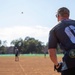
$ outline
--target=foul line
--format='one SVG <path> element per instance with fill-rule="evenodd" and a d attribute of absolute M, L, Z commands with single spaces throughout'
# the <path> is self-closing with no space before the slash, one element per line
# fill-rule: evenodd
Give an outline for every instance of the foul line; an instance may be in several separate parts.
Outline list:
<path fill-rule="evenodd" d="M 25 75 L 24 69 L 20 63 L 19 61 L 19 65 L 22 70 L 24 75 Z"/>

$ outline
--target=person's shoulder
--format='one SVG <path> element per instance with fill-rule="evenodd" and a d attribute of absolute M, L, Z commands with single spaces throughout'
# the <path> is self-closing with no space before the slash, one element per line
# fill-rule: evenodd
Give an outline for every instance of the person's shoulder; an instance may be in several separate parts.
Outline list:
<path fill-rule="evenodd" d="M 75 24 L 75 20 L 69 19 L 65 20 L 63 20 L 59 22 L 58 23 L 54 28 L 55 29 L 57 29 L 65 27 L 66 25 L 63 24 Z"/>
<path fill-rule="evenodd" d="M 75 24 L 75 20 L 71 19 L 67 19 L 69 20 L 63 20 L 62 22 L 66 23 L 67 24 L 71 24 L 71 23 Z"/>
<path fill-rule="evenodd" d="M 67 20 L 63 20 L 58 22 L 50 31 L 50 32 L 55 31 L 59 29 L 64 27 L 65 25 L 63 24 L 75 24 L 75 20 L 69 19 Z"/>
<path fill-rule="evenodd" d="M 57 23 L 51 30 L 52 31 L 56 30 L 56 29 L 60 28 L 63 23 L 61 21 Z"/>

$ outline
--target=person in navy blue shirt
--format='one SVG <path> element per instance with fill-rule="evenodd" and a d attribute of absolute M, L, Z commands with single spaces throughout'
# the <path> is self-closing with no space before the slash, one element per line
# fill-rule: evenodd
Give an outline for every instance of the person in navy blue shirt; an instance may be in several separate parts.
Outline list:
<path fill-rule="evenodd" d="M 15 61 L 19 61 L 19 57 L 21 53 L 23 47 L 23 43 L 20 41 L 16 43 L 14 47 L 15 53 Z"/>
<path fill-rule="evenodd" d="M 19 48 L 15 47 L 15 61 L 19 61 L 19 54 L 20 54 L 18 49 Z"/>
<path fill-rule="evenodd" d="M 65 7 L 62 7 L 58 9 L 56 16 L 58 23 L 58 24 L 51 29 L 49 33 L 48 48 L 48 52 L 51 60 L 54 64 L 57 70 L 59 69 L 60 68 L 60 70 L 61 75 L 75 75 L 75 71 L 74 73 L 75 69 L 75 20 L 69 19 L 70 14 L 70 10 L 69 9 Z M 57 50 L 56 52 L 57 47 L 58 43 L 60 47 L 63 51 L 64 53 L 64 55 L 62 59 L 62 65 L 61 69 L 60 66 L 61 66 L 59 60 L 58 62 L 58 58 L 56 54 L 57 54 Z"/>

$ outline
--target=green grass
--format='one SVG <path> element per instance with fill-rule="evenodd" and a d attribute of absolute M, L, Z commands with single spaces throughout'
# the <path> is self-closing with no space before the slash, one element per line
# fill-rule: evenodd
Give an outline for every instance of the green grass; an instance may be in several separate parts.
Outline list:
<path fill-rule="evenodd" d="M 63 56 L 63 54 L 57 54 L 57 56 Z"/>
<path fill-rule="evenodd" d="M 45 55 L 43 54 L 20 54 L 20 56 L 25 56 L 29 57 L 38 56 L 43 57 Z M 8 56 L 12 57 L 16 55 L 15 54 L 0 54 L 0 57 L 10 57 Z M 57 54 L 57 56 L 63 56 L 63 54 Z M 46 54 L 47 57 L 50 55 Z"/>

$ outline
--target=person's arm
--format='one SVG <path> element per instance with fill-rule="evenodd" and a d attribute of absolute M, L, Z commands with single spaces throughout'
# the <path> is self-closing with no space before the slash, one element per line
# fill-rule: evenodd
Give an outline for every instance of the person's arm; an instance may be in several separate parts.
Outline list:
<path fill-rule="evenodd" d="M 56 54 L 56 49 L 54 48 L 50 48 L 52 49 L 48 49 L 49 56 L 51 60 L 54 64 L 54 65 L 58 65 L 58 62 Z"/>
<path fill-rule="evenodd" d="M 57 57 L 56 53 L 57 55 L 56 51 L 57 45 L 59 42 L 59 41 L 57 37 L 54 29 L 53 28 L 50 32 L 49 37 L 48 46 L 48 50 L 49 56 L 51 60 L 54 64 L 54 70 L 57 70 L 57 72 L 61 72 L 61 69 L 62 65 L 59 61 L 58 63 Z"/>

